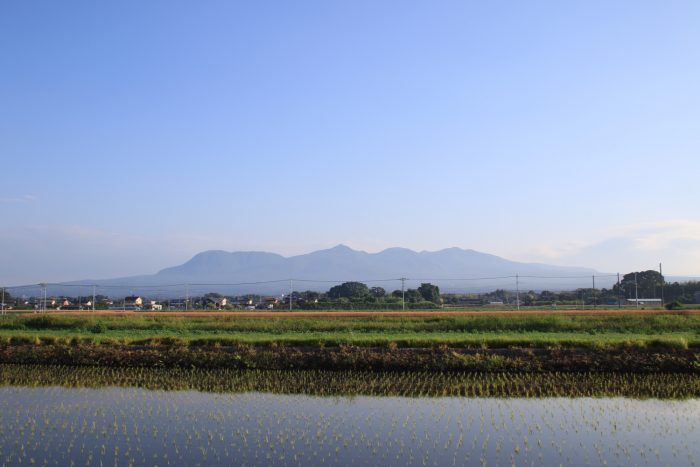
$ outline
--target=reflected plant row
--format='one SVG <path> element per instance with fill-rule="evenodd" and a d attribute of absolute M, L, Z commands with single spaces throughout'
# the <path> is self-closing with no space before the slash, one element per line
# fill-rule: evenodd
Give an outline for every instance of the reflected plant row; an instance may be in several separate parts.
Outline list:
<path fill-rule="evenodd" d="M 54 386 L 96 388 L 112 386 L 123 387 L 136 387 L 154 390 L 192 390 L 217 393 L 234 393 L 257 392 L 280 394 L 300 394 L 318 396 L 359 396 L 444 397 L 448 396 L 481 397 L 612 397 L 675 399 L 700 398 L 700 376 L 689 373 L 652 373 L 648 374 L 603 372 L 565 373 L 552 372 L 534 373 L 502 372 L 384 372 L 303 370 L 285 371 L 217 369 L 75 367 L 42 365 L 16 365 L 2 364 L 0 368 L 0 386 Z"/>

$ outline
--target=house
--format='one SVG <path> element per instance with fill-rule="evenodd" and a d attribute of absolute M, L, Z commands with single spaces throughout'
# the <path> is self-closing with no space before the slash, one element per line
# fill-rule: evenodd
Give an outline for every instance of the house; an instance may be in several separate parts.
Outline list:
<path fill-rule="evenodd" d="M 56 308 L 59 304 L 59 300 L 56 298 L 49 297 L 45 299 L 42 297 L 38 298 L 32 298 L 24 304 L 32 306 L 36 309 L 49 308 Z"/>
<path fill-rule="evenodd" d="M 652 298 L 654 299 L 648 298 L 641 298 L 637 299 L 627 299 L 626 302 L 629 305 L 662 305 L 662 300 L 660 299 Z"/>
<path fill-rule="evenodd" d="M 226 297 L 209 295 L 204 298 L 205 303 L 204 303 L 206 307 L 213 307 L 220 310 L 228 304 L 228 300 Z"/>
<path fill-rule="evenodd" d="M 157 301 L 153 300 L 150 300 L 149 302 L 148 309 L 152 311 L 162 311 L 163 307 L 162 304 L 158 304 Z"/>
<path fill-rule="evenodd" d="M 128 306 L 142 307 L 143 303 L 143 299 L 139 296 L 126 296 L 124 300 L 124 304 Z"/>
<path fill-rule="evenodd" d="M 143 300 L 140 296 L 129 296 L 125 297 L 121 304 L 117 300 L 117 302 L 109 306 L 110 311 L 111 310 L 136 311 L 142 310 Z"/>
<path fill-rule="evenodd" d="M 187 304 L 186 300 L 178 299 L 176 300 L 169 300 L 168 305 L 168 309 L 173 310 L 183 310 L 187 308 Z"/>

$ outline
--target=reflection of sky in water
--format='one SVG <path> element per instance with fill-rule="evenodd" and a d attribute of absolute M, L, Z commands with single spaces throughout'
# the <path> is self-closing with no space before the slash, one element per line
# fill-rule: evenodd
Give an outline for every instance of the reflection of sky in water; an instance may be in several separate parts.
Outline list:
<path fill-rule="evenodd" d="M 486 463 L 490 465 L 560 465 L 689 465 L 700 456 L 698 425 L 700 418 L 700 400 L 668 401 L 615 398 L 489 399 L 457 398 L 336 397 L 329 398 L 252 393 L 242 394 L 213 394 L 185 391 L 152 391 L 130 388 L 88 389 L 2 387 L 0 393 L 0 463 L 70 464 L 151 465 L 213 465 L 217 464 L 302 465 L 316 464 L 343 465 L 457 465 Z"/>

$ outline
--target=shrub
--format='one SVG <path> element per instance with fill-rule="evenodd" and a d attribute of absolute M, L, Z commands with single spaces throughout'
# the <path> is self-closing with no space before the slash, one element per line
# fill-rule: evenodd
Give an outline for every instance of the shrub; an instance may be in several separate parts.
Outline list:
<path fill-rule="evenodd" d="M 668 310 L 679 310 L 683 308 L 683 306 L 680 302 L 676 300 L 665 305 L 665 308 Z"/>
<path fill-rule="evenodd" d="M 24 322 L 24 326 L 29 329 L 33 329 L 42 330 L 54 328 L 56 324 L 56 320 L 49 316 L 36 316 L 38 317 L 27 318 Z"/>
<path fill-rule="evenodd" d="M 90 332 L 97 334 L 106 332 L 107 330 L 107 326 L 102 322 L 97 322 L 89 328 Z"/>

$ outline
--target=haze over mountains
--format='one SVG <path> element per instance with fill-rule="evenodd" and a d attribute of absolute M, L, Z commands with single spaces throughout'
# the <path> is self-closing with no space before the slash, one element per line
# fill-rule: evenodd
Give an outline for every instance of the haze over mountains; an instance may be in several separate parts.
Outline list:
<path fill-rule="evenodd" d="M 429 282 L 439 285 L 444 292 L 490 291 L 499 288 L 516 289 L 515 277 L 503 277 L 519 275 L 520 290 L 565 289 L 591 286 L 591 275 L 601 274 L 591 268 L 554 266 L 543 264 L 514 262 L 494 255 L 457 248 L 450 248 L 432 252 L 417 252 L 403 248 L 391 248 L 375 253 L 354 250 L 342 244 L 332 248 L 289 257 L 267 252 L 243 252 L 207 251 L 200 253 L 181 265 L 164 269 L 153 275 L 134 276 L 108 280 L 80 281 L 71 284 L 93 284 L 110 287 L 110 293 L 133 293 L 140 287 L 164 286 L 157 294 L 175 296 L 183 294 L 176 284 L 189 284 L 189 293 L 201 293 L 213 291 L 230 294 L 252 293 L 281 294 L 289 291 L 289 278 L 294 279 L 294 290 L 309 290 L 326 291 L 336 283 L 352 280 L 364 282 L 371 286 L 380 286 L 389 291 L 401 288 L 400 277 L 407 277 L 406 287 L 415 287 L 421 282 Z M 596 287 L 608 287 L 614 280 L 610 277 L 598 277 Z"/>

